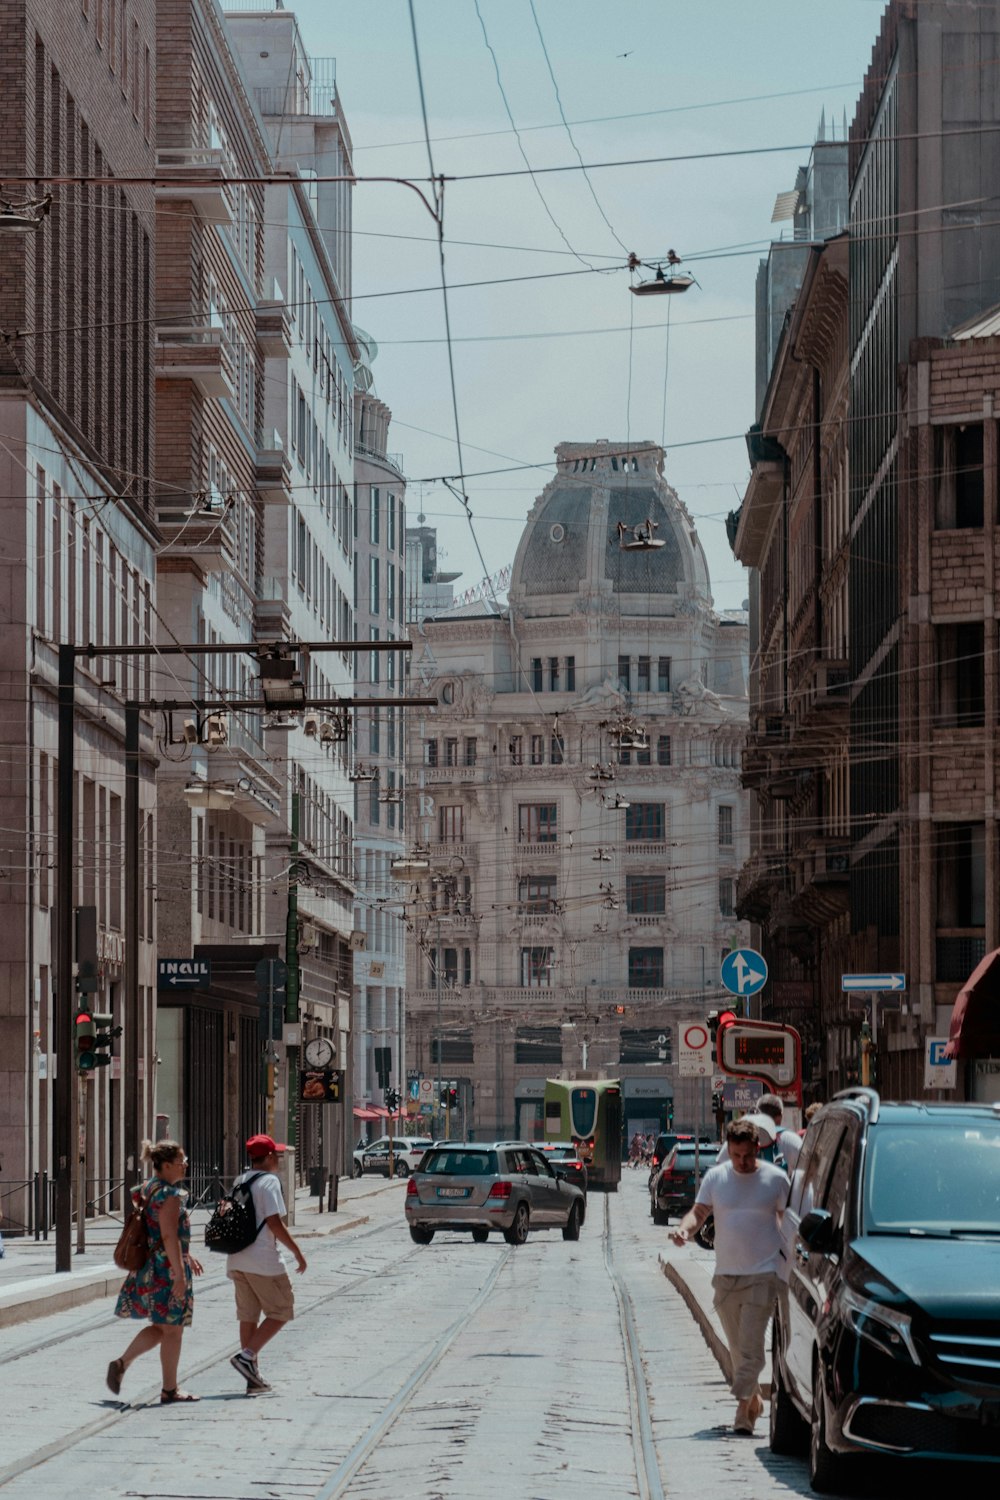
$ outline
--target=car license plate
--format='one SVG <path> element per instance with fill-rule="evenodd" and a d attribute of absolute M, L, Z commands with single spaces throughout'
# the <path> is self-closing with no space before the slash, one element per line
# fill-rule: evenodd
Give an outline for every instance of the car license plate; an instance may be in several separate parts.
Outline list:
<path fill-rule="evenodd" d="M 449 1187 L 440 1187 L 438 1190 L 438 1196 L 442 1197 L 463 1198 L 468 1196 L 469 1189 L 465 1188 Z"/>

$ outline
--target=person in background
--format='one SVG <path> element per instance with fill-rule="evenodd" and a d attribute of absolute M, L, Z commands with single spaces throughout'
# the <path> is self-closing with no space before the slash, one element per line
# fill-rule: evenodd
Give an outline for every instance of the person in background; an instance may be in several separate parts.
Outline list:
<path fill-rule="evenodd" d="M 749 1119 L 732 1122 L 727 1129 L 728 1159 L 706 1172 L 694 1205 L 670 1236 L 678 1246 L 688 1244 L 712 1213 L 715 1223 L 714 1304 L 727 1337 L 732 1363 L 731 1389 L 738 1402 L 733 1428 L 737 1434 L 752 1435 L 755 1422 L 764 1409 L 758 1381 L 766 1360 L 765 1336 L 779 1290 L 780 1219 L 788 1193 L 788 1178 L 778 1167 L 758 1160 L 758 1129 Z"/>
<path fill-rule="evenodd" d="M 802 1141 L 799 1132 L 787 1129 L 782 1125 L 783 1107 L 781 1099 L 773 1094 L 762 1094 L 756 1103 L 756 1113 L 768 1116 L 775 1124 L 774 1154 L 783 1157 L 789 1177 L 794 1170 L 801 1147 Z M 716 1158 L 717 1163 L 723 1163 L 728 1157 L 728 1142 L 724 1142 Z"/>
<path fill-rule="evenodd" d="M 181 1145 L 170 1139 L 142 1143 L 141 1162 L 152 1164 L 152 1179 L 137 1190 L 143 1200 L 149 1255 L 143 1267 L 128 1274 L 119 1294 L 114 1314 L 120 1318 L 147 1319 L 150 1325 L 139 1332 L 120 1357 L 109 1364 L 105 1381 L 111 1393 L 118 1396 L 127 1369 L 141 1354 L 159 1347 L 162 1375 L 161 1404 L 198 1401 L 199 1397 L 181 1389 L 176 1382 L 183 1331 L 192 1323 L 193 1276 L 202 1274 L 202 1264 L 190 1255 L 190 1226 L 185 1194 L 179 1186 L 186 1174 L 188 1160 Z"/>
<path fill-rule="evenodd" d="M 294 1255 L 299 1275 L 307 1270 L 306 1260 L 283 1221 L 286 1210 L 281 1185 L 275 1170 L 286 1147 L 266 1135 L 256 1135 L 245 1142 L 251 1170 L 238 1177 L 234 1186 L 259 1173 L 249 1185 L 258 1226 L 257 1239 L 246 1248 L 227 1256 L 227 1274 L 234 1283 L 241 1349 L 229 1362 L 245 1378 L 247 1395 L 271 1390 L 270 1384 L 261 1377 L 258 1366 L 258 1353 L 294 1316 L 294 1293 L 278 1244 L 287 1248 Z"/>
<path fill-rule="evenodd" d="M 823 1101 L 815 1101 L 806 1108 L 804 1115 L 804 1124 L 802 1130 L 799 1132 L 800 1136 L 804 1136 L 807 1128 L 811 1122 L 823 1107 Z"/>

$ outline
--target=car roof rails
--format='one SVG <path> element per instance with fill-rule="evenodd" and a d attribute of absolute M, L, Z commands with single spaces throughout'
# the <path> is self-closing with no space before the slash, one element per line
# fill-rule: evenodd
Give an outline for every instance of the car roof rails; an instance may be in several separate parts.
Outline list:
<path fill-rule="evenodd" d="M 873 1124 L 878 1121 L 880 1106 L 880 1096 L 876 1090 L 865 1086 L 854 1086 L 838 1092 L 834 1095 L 834 1100 L 853 1100 L 867 1104 L 868 1121 Z"/>

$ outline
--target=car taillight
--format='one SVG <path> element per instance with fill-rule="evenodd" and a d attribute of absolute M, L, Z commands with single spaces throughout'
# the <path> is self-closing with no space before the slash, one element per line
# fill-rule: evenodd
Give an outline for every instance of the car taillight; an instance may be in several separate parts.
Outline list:
<path fill-rule="evenodd" d="M 418 1192 L 417 1185 L 412 1177 L 408 1180 L 406 1194 L 407 1197 L 414 1196 L 418 1196 Z"/>
<path fill-rule="evenodd" d="M 660 1159 L 654 1154 L 652 1158 L 652 1166 L 656 1167 L 659 1165 Z"/>
<path fill-rule="evenodd" d="M 491 1199 L 508 1199 L 512 1191 L 512 1183 L 508 1181 L 499 1181 L 494 1183 L 490 1190 L 488 1197 Z"/>

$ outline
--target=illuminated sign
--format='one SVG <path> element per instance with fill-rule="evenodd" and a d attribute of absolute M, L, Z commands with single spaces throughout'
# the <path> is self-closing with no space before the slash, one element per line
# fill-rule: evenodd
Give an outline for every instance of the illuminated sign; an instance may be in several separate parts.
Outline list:
<path fill-rule="evenodd" d="M 801 1051 L 798 1033 L 794 1028 L 776 1024 L 737 1019 L 719 1031 L 719 1065 L 724 1072 L 737 1077 L 757 1077 L 779 1089 L 797 1088 L 801 1078 Z"/>

